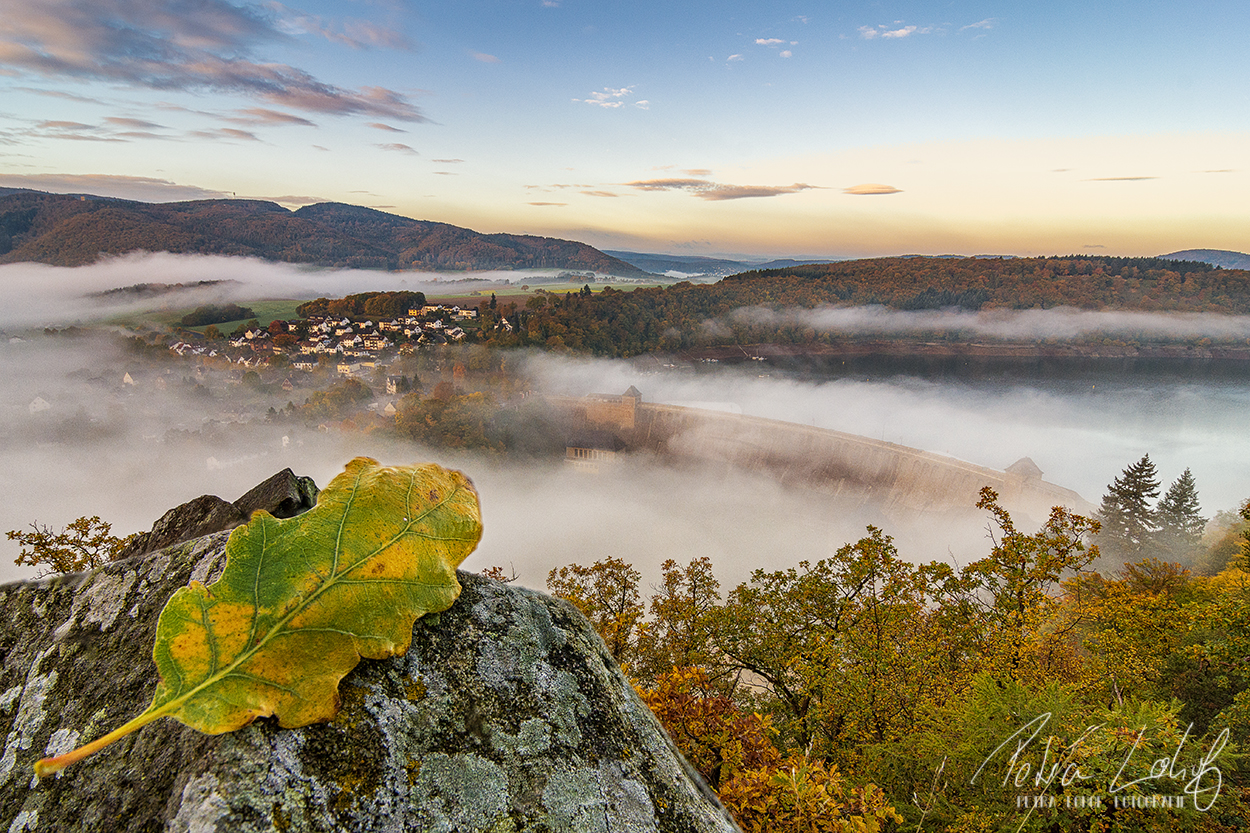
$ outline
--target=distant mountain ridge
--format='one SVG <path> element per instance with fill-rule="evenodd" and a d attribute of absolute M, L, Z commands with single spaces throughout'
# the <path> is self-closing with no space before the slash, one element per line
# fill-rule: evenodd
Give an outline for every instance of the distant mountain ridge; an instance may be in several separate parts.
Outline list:
<path fill-rule="evenodd" d="M 460 270 L 555 268 L 585 270 L 627 277 L 643 276 L 643 270 L 580 242 L 538 236 L 482 233 L 440 222 L 417 220 L 359 206 L 325 202 L 291 211 L 272 202 L 239 199 L 157 203 L 29 191 L 14 191 L 0 196 L 0 263 L 33 262 L 64 266 L 86 265 L 105 255 L 118 255 L 139 250 L 244 256 L 327 267 L 354 268 Z"/>
<path fill-rule="evenodd" d="M 722 277 L 747 271 L 782 268 L 801 265 L 822 264 L 836 262 L 832 259 L 782 259 L 763 262 L 737 260 L 698 256 L 645 253 L 617 250 L 603 250 L 607 254 L 646 271 L 658 274 L 676 273 L 697 277 Z"/>
<path fill-rule="evenodd" d="M 1162 255 L 1159 258 L 1192 262 L 1202 262 L 1225 268 L 1250 270 L 1250 254 L 1225 250 L 1199 249 L 1189 249 Z"/>

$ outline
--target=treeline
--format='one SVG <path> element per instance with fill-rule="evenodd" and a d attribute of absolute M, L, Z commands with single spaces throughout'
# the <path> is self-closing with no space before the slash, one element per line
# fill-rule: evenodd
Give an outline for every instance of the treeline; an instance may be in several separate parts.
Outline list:
<path fill-rule="evenodd" d="M 424 293 L 416 291 L 396 291 L 392 292 L 368 292 L 351 295 L 338 299 L 319 298 L 299 305 L 296 310 L 299 317 L 329 316 L 359 320 L 384 320 L 407 316 L 410 309 L 422 307 L 427 302 Z"/>
<path fill-rule="evenodd" d="M 185 327 L 193 327 L 255 318 L 255 312 L 249 307 L 242 307 L 236 304 L 229 303 L 222 305 L 201 305 L 192 312 L 184 315 L 180 321 L 181 325 Z"/>
<path fill-rule="evenodd" d="M 629 292 L 611 291 L 534 296 L 522 307 L 503 305 L 484 320 L 483 329 L 492 344 L 503 346 L 543 346 L 617 357 L 719 344 L 771 342 L 804 343 L 833 339 L 838 336 L 816 330 L 799 319 L 742 313 L 755 307 L 780 312 L 830 306 L 882 305 L 896 310 L 967 309 L 1045 309 L 1063 306 L 1094 310 L 1115 310 L 1250 313 L 1250 271 L 1217 269 L 1201 263 L 1141 258 L 1070 257 L 998 259 L 888 258 L 802 266 L 734 275 L 708 286 L 681 283 L 665 288 L 639 288 Z M 514 329 L 492 327 L 503 316 Z"/>
<path fill-rule="evenodd" d="M 674 739 L 746 830 L 785 833 L 820 830 L 1041 831 L 1233 831 L 1250 824 L 1245 750 L 1250 734 L 1250 538 L 1241 534 L 1234 562 L 1213 577 L 1196 577 L 1176 565 L 1149 558 L 1104 575 L 1089 569 L 1098 547 L 1086 545 L 1098 522 L 1056 508 L 1043 528 L 1030 536 L 1018 530 L 992 490 L 983 489 L 978 507 L 987 511 L 992 533 L 987 556 L 960 568 L 944 562 L 917 565 L 899 555 L 890 537 L 876 527 L 827 558 L 790 568 L 756 570 L 748 581 L 724 594 L 708 559 L 663 563 L 661 583 L 644 599 L 637 570 L 617 558 L 552 570 L 547 587 L 585 613 Z"/>

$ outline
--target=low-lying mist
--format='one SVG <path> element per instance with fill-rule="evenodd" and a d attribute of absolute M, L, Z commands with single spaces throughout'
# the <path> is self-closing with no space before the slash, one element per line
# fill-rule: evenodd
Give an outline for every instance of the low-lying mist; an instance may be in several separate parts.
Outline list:
<path fill-rule="evenodd" d="M 708 556 L 726 586 L 742 581 L 756 568 L 775 569 L 826 556 L 874 523 L 896 538 L 902 555 L 912 560 L 953 559 L 962 564 L 987 552 L 984 518 L 888 520 L 865 510 L 851 510 L 818 493 L 787 488 L 755 474 L 673 467 L 639 456 L 594 475 L 571 470 L 557 459 L 528 462 L 427 448 L 374 434 L 326 432 L 263 420 L 267 408 L 301 401 L 307 392 L 223 397 L 198 388 L 191 364 L 172 364 L 160 385 L 151 372 L 123 381 L 133 358 L 112 339 L 48 337 L 35 333 L 0 344 L 0 495 L 0 532 L 27 527 L 33 520 L 59 528 L 81 515 L 100 515 L 121 535 L 148 528 L 165 510 L 204 493 L 232 500 L 287 465 L 323 486 L 354 456 L 363 453 L 393 464 L 429 460 L 465 470 L 481 495 L 486 535 L 465 568 L 504 567 L 526 585 L 540 587 L 552 567 L 615 556 L 636 564 L 648 584 L 657 581 L 661 561 Z M 1136 375 L 1087 382 L 1070 378 L 934 381 L 907 375 L 829 379 L 789 378 L 766 362 L 713 370 L 653 372 L 640 363 L 530 354 L 510 363 L 543 391 L 562 394 L 619 393 L 634 384 L 650 402 L 720 406 L 750 414 L 844 431 L 945 454 L 999 470 L 1029 455 L 1052 482 L 1075 490 L 1095 504 L 1122 468 L 1149 452 L 1165 487 L 1188 466 L 1195 476 L 1205 514 L 1235 508 L 1250 492 L 1237 466 L 1250 456 L 1250 387 L 1243 382 L 1209 382 Z M 244 281 L 230 301 L 294 295 L 296 286 L 311 287 L 308 297 L 383 289 L 420 288 L 417 276 L 368 272 L 313 272 L 255 261 L 161 255 L 120 259 L 74 271 L 31 266 L 0 267 L 6 297 L 1 326 L 64 326 L 93 308 L 68 306 L 85 293 L 143 282 Z M 17 544 L 0 539 L 0 581 L 30 576 L 35 571 L 13 565 Z M 1218 335 L 1228 318 L 1191 317 L 1200 331 Z"/>

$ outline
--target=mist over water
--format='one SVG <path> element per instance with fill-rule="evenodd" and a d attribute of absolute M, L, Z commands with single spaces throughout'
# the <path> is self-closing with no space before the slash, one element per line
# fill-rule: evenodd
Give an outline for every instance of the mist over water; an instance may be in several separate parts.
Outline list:
<path fill-rule="evenodd" d="M 529 586 L 541 587 L 550 568 L 616 556 L 639 566 L 648 585 L 657 582 L 660 562 L 708 556 L 723 584 L 733 586 L 756 568 L 775 569 L 822 557 L 862 535 L 867 522 L 882 526 L 908 559 L 967 561 L 985 554 L 984 519 L 944 525 L 932 516 L 916 524 L 838 505 L 827 496 L 785 487 L 757 475 L 660 464 L 637 457 L 595 476 L 569 470 L 558 459 L 531 464 L 433 449 L 372 435 L 329 433 L 260 421 L 267 408 L 308 396 L 301 391 L 243 403 L 205 396 L 187 378 L 191 365 L 173 364 L 163 391 L 149 378 L 122 383 L 130 358 L 110 342 L 26 334 L 0 345 L 0 533 L 36 521 L 58 528 L 82 515 L 100 515 L 121 535 L 147 528 L 168 509 L 206 492 L 232 500 L 286 465 L 324 486 L 353 455 L 366 454 L 391 464 L 431 460 L 466 471 L 480 490 L 485 536 L 465 569 L 499 565 Z M 1046 480 L 1075 490 L 1094 504 L 1124 467 L 1149 452 L 1165 487 L 1188 466 L 1196 478 L 1204 514 L 1235 508 L 1250 492 L 1239 463 L 1250 458 L 1250 384 L 1240 378 L 1201 379 L 1145 373 L 1006 378 L 924 378 L 904 373 L 852 375 L 788 374 L 768 363 L 655 372 L 655 364 L 530 355 L 509 363 L 531 376 L 539 390 L 560 394 L 619 393 L 634 384 L 647 401 L 717 407 L 868 436 L 1001 469 L 1028 455 L 1042 468 Z M 417 288 L 412 276 L 366 273 L 302 274 L 292 267 L 231 259 L 153 256 L 82 269 L 44 272 L 24 264 L 27 283 L 10 283 L 15 267 L 0 267 L 1 317 L 11 338 L 22 320 L 39 327 L 72 324 L 64 317 L 38 318 L 83 293 L 151 281 L 243 280 L 230 301 L 290 295 L 295 280 L 318 280 L 311 297 L 386 288 Z M 18 546 L 0 539 L 0 581 L 33 574 L 12 564 Z M 47 410 L 30 411 L 36 397 L 48 402 Z"/>

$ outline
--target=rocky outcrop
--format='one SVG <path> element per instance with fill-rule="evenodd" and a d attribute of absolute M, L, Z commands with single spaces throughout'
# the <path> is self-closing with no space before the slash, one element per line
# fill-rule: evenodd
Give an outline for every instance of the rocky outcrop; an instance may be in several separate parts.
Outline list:
<path fill-rule="evenodd" d="M 316 503 L 318 489 L 312 478 L 296 476 L 288 467 L 272 476 L 232 503 L 212 495 L 203 495 L 170 510 L 157 520 L 150 531 L 133 536 L 120 557 L 127 558 L 151 552 L 179 543 L 220 531 L 228 530 L 246 523 L 254 512 L 262 509 L 279 518 L 289 518 L 311 509 Z"/>
<path fill-rule="evenodd" d="M 733 823 L 677 751 L 583 617 L 564 601 L 462 572 L 463 595 L 447 612 L 416 622 L 412 647 L 403 658 L 363 662 L 339 685 L 343 708 L 333 722 L 286 731 L 267 719 L 235 732 L 209 737 L 166 717 L 58 774 L 39 782 L 30 768 L 43 755 L 59 754 L 115 728 L 148 706 L 157 681 L 151 651 L 158 616 L 170 594 L 192 579 L 211 583 L 224 566 L 225 531 L 89 572 L 0 587 L 0 722 L 5 734 L 0 760 L 0 830 L 17 831 L 547 831 L 732 831 Z"/>

